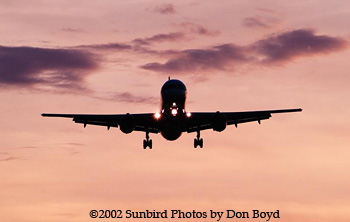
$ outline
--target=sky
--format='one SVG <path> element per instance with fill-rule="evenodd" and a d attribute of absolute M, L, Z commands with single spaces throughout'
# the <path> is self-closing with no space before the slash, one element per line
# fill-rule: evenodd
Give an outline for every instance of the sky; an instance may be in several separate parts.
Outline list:
<path fill-rule="evenodd" d="M 241 211 L 280 211 L 280 218 L 269 221 L 293 222 L 330 221 L 344 222 L 350 220 L 350 153 L 349 50 L 350 2 L 342 0 L 275 1 L 271 0 L 203 1 L 192 0 L 166 1 L 135 0 L 131 1 L 60 1 L 56 0 L 40 1 L 0 1 L 0 112 L 2 116 L 0 124 L 0 212 L 2 221 L 54 222 L 59 221 L 98 221 L 89 217 L 90 210 L 124 210 L 143 211 L 147 210 L 220 211 L 230 210 Z M 259 124 L 254 122 L 226 128 L 221 134 L 208 129 L 201 133 L 204 143 L 204 149 L 193 149 L 194 134 L 183 134 L 177 141 L 167 141 L 159 135 L 151 134 L 153 150 L 142 150 L 142 142 L 146 134 L 139 132 L 124 135 L 117 127 L 107 131 L 105 127 L 76 125 L 70 119 L 42 118 L 39 113 L 154 113 L 160 109 L 160 88 L 169 77 L 183 81 L 187 87 L 187 110 L 191 112 L 202 111 L 237 111 L 294 108 L 304 108 L 302 113 L 277 114 Z M 265 219 L 223 219 L 220 221 L 266 221 Z M 199 221 L 194 219 L 181 219 L 177 221 Z M 138 221 L 161 221 L 161 219 L 140 220 Z M 201 221 L 216 221 L 209 218 Z M 132 221 L 125 218 L 120 221 Z"/>

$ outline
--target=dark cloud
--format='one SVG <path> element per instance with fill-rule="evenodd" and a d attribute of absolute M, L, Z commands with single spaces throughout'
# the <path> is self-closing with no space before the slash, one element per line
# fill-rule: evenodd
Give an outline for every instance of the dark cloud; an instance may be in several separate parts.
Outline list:
<path fill-rule="evenodd" d="M 342 49 L 346 46 L 346 41 L 340 38 L 335 37 L 331 37 L 324 35 L 315 35 L 314 31 L 306 29 L 293 30 L 295 31 L 286 32 L 276 36 L 272 36 L 268 38 L 258 41 L 250 46 L 251 50 L 257 55 L 262 57 L 259 61 L 266 63 L 285 62 L 293 59 L 300 56 L 309 56 L 322 53 L 328 53 L 336 51 Z"/>
<path fill-rule="evenodd" d="M 268 65 L 285 63 L 301 56 L 310 56 L 325 53 L 330 53 L 345 48 L 347 42 L 341 38 L 322 35 L 316 35 L 313 30 L 305 29 L 295 30 L 270 36 L 246 46 L 242 46 L 231 44 L 224 44 L 203 49 L 173 50 L 157 50 L 153 48 L 154 44 L 166 41 L 176 41 L 185 38 L 188 33 L 196 33 L 208 35 L 211 31 L 193 23 L 181 23 L 185 29 L 181 32 L 175 32 L 164 34 L 159 34 L 145 38 L 139 38 L 127 43 L 115 43 L 84 45 L 61 49 L 49 48 L 21 47 L 10 47 L 0 46 L 0 85 L 10 87 L 36 89 L 54 92 L 77 92 L 83 90 L 93 97 L 105 100 L 111 100 L 129 103 L 158 103 L 158 98 L 143 96 L 138 96 L 128 93 L 116 93 L 101 97 L 95 96 L 97 94 L 83 86 L 85 77 L 98 68 L 101 59 L 96 58 L 97 52 L 103 58 L 107 52 L 122 52 L 148 54 L 158 58 L 168 59 L 165 63 L 156 62 L 145 64 L 140 68 L 162 73 L 187 73 L 202 72 L 204 76 L 214 70 L 232 70 L 243 65 Z"/>
<path fill-rule="evenodd" d="M 81 45 L 69 48 L 58 49 L 27 47 L 10 47 L 0 46 L 0 85 L 3 89 L 7 88 L 28 89 L 42 92 L 65 93 L 88 93 L 89 96 L 104 100 L 111 100 L 129 103 L 155 103 L 155 97 L 150 97 L 136 96 L 129 93 L 117 93 L 111 94 L 107 97 L 99 97 L 95 96 L 97 93 L 83 86 L 85 78 L 92 71 L 97 69 L 100 61 L 95 54 L 99 50 L 122 50 L 141 51 L 141 47 L 132 46 L 127 44 L 117 43 L 111 43 L 109 44 Z M 24 149 L 37 148 L 27 146 L 18 149 Z M 7 157 L 2 160 L 12 159 Z"/>
<path fill-rule="evenodd" d="M 167 41 L 178 41 L 184 38 L 185 34 L 181 32 L 171 32 L 173 33 L 161 34 L 153 35 L 153 36 L 146 38 L 138 38 L 132 41 L 134 42 L 132 43 L 144 45 L 148 45 L 154 43 L 159 43 Z"/>
<path fill-rule="evenodd" d="M 99 99 L 116 101 L 128 103 L 148 103 L 155 104 L 157 100 L 153 97 L 137 96 L 127 92 L 121 93 L 112 93 L 107 96 L 103 97 L 94 96 L 96 93 L 84 87 L 84 79 L 90 72 L 98 67 L 98 61 L 95 55 L 88 51 L 95 49 L 130 49 L 127 45 L 114 43 L 110 44 L 79 46 L 73 49 L 54 49 L 44 48 L 22 47 L 8 47 L 0 46 L 0 85 L 9 87 L 22 88 L 47 91 L 58 93 L 77 92 L 81 91 L 88 92 L 89 96 Z M 4 156 L 0 161 L 10 161 L 18 158 L 10 156 Z M 26 146 L 17 149 L 29 149 L 38 147 Z M 83 144 L 74 143 L 70 143 L 66 145 L 72 145 L 77 146 Z"/>
<path fill-rule="evenodd" d="M 231 44 L 226 44 L 217 46 L 207 49 L 198 49 L 184 50 L 172 55 L 176 55 L 163 64 L 157 62 L 145 64 L 141 68 L 158 72 L 170 73 L 174 72 L 179 73 L 189 73 L 199 71 L 205 72 L 209 70 L 230 70 L 239 65 L 246 64 L 259 64 L 266 65 L 276 63 L 287 62 L 301 56 L 309 56 L 322 53 L 328 53 L 342 49 L 346 46 L 345 40 L 335 37 L 331 37 L 323 35 L 315 35 L 312 30 L 304 29 L 300 29 L 275 35 L 258 41 L 248 46 L 239 46 Z"/>
<path fill-rule="evenodd" d="M 210 49 L 196 49 L 186 50 L 182 51 L 178 57 L 168 60 L 165 64 L 155 63 L 150 63 L 143 66 L 141 68 L 160 72 L 168 72 L 166 71 L 175 72 L 200 71 L 204 71 L 210 69 L 216 69 L 221 70 L 234 66 L 235 63 L 242 62 L 247 60 L 241 48 L 231 44 L 226 44 L 224 45 L 216 46 Z"/>
<path fill-rule="evenodd" d="M 159 5 L 154 8 L 153 11 L 161 14 L 172 14 L 176 13 L 176 12 L 175 8 L 173 4 L 161 4 L 163 5 Z"/>
<path fill-rule="evenodd" d="M 133 46 L 129 44 L 123 43 L 107 43 L 105 44 L 98 44 L 84 45 L 80 45 L 73 48 L 83 49 L 98 50 L 111 50 L 122 51 L 129 50 L 133 49 Z"/>
<path fill-rule="evenodd" d="M 86 51 L 73 49 L 54 49 L 46 48 L 24 47 L 10 47 L 0 46 L 0 84 L 5 86 L 26 87 L 34 87 L 38 86 L 43 87 L 60 88 L 71 89 L 69 90 L 81 89 L 84 78 L 89 72 L 98 66 L 93 54 Z"/>

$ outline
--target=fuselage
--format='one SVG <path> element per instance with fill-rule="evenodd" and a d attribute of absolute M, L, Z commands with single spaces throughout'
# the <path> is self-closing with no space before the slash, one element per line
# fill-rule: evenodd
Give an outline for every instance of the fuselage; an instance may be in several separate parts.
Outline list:
<path fill-rule="evenodd" d="M 180 81 L 175 79 L 171 79 L 164 84 L 161 89 L 161 110 L 158 116 L 159 126 L 161 134 L 165 139 L 170 140 L 175 140 L 179 138 L 184 130 L 186 126 L 186 121 L 190 114 L 186 112 L 185 108 L 187 92 L 186 86 Z"/>

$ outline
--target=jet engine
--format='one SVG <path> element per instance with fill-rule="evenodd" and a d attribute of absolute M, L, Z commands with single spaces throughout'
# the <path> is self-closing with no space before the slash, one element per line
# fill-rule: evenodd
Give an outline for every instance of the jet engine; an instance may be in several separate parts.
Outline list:
<path fill-rule="evenodd" d="M 216 131 L 220 132 L 224 130 L 225 130 L 225 129 L 227 125 L 227 120 L 226 116 L 218 111 L 214 114 L 214 116 L 212 122 L 212 126 L 214 131 Z"/>
<path fill-rule="evenodd" d="M 134 129 L 135 125 L 134 117 L 132 116 L 128 113 L 126 115 L 121 118 L 119 125 L 120 125 L 120 129 L 123 133 L 127 134 L 131 133 Z"/>

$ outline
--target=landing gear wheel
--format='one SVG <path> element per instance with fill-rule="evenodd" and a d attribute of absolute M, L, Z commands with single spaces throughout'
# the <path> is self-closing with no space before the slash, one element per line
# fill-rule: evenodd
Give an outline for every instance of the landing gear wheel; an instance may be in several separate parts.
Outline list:
<path fill-rule="evenodd" d="M 152 142 L 151 138 L 148 142 L 148 145 L 151 150 L 152 148 Z"/>
<path fill-rule="evenodd" d="M 202 138 L 198 141 L 198 145 L 201 147 L 199 148 L 203 148 L 203 139 Z"/>
<path fill-rule="evenodd" d="M 198 141 L 195 137 L 194 142 L 194 148 L 197 148 L 198 144 Z"/>
<path fill-rule="evenodd" d="M 200 146 L 198 147 L 203 148 L 203 140 L 204 139 L 200 138 L 200 132 L 198 129 L 197 134 L 197 135 L 195 139 L 194 140 L 194 148 L 197 148 L 197 146 Z"/>
<path fill-rule="evenodd" d="M 143 140 L 143 149 L 147 149 L 145 148 L 149 147 L 149 149 L 152 149 L 152 141 L 153 140 L 149 139 L 149 132 L 146 132 L 146 138 L 147 139 Z"/>
<path fill-rule="evenodd" d="M 145 140 L 143 140 L 143 149 L 146 149 L 148 145 L 147 146 L 147 141 Z"/>

